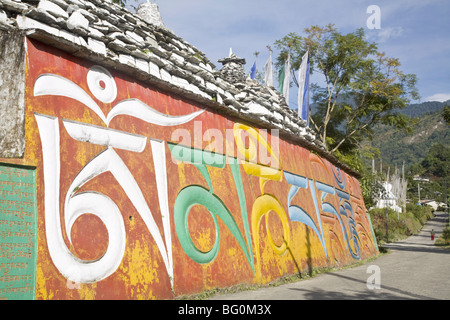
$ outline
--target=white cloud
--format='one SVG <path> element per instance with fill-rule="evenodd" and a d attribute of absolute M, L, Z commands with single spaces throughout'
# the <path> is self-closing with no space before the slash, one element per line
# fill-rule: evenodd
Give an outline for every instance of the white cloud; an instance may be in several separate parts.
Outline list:
<path fill-rule="evenodd" d="M 388 41 L 388 40 L 400 38 L 403 34 L 404 31 L 403 27 L 391 27 L 383 28 L 379 29 L 370 30 L 367 32 L 369 40 L 375 41 L 375 42 L 379 43 L 383 43 Z"/>
<path fill-rule="evenodd" d="M 431 101 L 446 102 L 444 101 L 450 100 L 450 93 L 438 93 L 426 98 L 425 101 Z"/>
<path fill-rule="evenodd" d="M 224 1 L 198 0 L 173 0 L 169 1 L 157 1 L 165 25 L 176 34 L 205 53 L 208 58 L 220 69 L 222 65 L 216 61 L 227 56 L 230 48 L 239 56 L 247 60 L 246 70 L 249 70 L 255 58 L 252 54 L 256 51 L 261 52 L 256 67 L 260 70 L 270 54 L 265 46 L 271 45 L 276 58 L 277 53 L 274 42 L 291 32 L 302 34 L 304 29 L 313 25 L 324 25 L 332 23 L 344 34 L 354 31 L 358 28 L 364 28 L 369 41 L 378 43 L 379 51 L 386 52 L 387 56 L 399 58 L 404 72 L 416 74 L 419 79 L 418 88 L 423 96 L 431 95 L 436 92 L 449 92 L 448 87 L 450 68 L 448 61 L 450 49 L 450 21 L 448 17 L 448 0 L 379 0 L 375 1 L 359 0 L 336 1 L 332 0 L 286 0 L 280 1 L 258 0 L 228 0 Z M 367 7 L 371 4 L 377 4 L 381 10 L 381 30 L 368 30 L 367 19 L 371 16 L 367 12 Z M 441 93 L 428 97 L 427 100 L 446 100 L 450 98 L 448 94 Z M 135 5 L 146 0 L 126 0 Z"/>

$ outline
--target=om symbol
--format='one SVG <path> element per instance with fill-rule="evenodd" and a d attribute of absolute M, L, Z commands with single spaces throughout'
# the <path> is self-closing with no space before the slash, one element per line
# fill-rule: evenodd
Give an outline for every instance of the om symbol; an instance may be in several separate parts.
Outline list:
<path fill-rule="evenodd" d="M 84 184 L 105 172 L 110 171 L 142 218 L 156 243 L 173 286 L 173 264 L 168 201 L 165 141 L 150 139 L 156 175 L 157 192 L 162 216 L 164 241 L 141 189 L 129 169 L 114 149 L 126 150 L 130 152 L 142 153 L 147 145 L 147 137 L 108 128 L 111 121 L 115 116 L 126 115 L 134 117 L 155 125 L 168 127 L 187 123 L 201 114 L 203 110 L 182 116 L 172 116 L 163 114 L 137 99 L 128 99 L 116 103 L 106 116 L 92 97 L 74 82 L 55 74 L 41 74 L 36 80 L 34 86 L 34 96 L 61 96 L 76 100 L 91 110 L 102 120 L 106 127 L 102 127 L 70 120 L 62 120 L 65 129 L 74 140 L 108 147 L 92 159 L 75 177 L 65 195 L 64 208 L 65 227 L 70 242 L 70 231 L 77 218 L 86 213 L 94 214 L 103 222 L 108 232 L 109 241 L 107 251 L 100 259 L 93 261 L 84 261 L 73 255 L 63 240 L 59 201 L 60 195 L 60 127 L 57 117 L 35 113 L 42 145 L 45 192 L 45 227 L 49 253 L 56 267 L 67 280 L 79 283 L 87 283 L 96 282 L 106 278 L 115 272 L 121 263 L 126 248 L 126 233 L 123 218 L 119 208 L 110 197 L 98 192 L 77 192 Z M 87 72 L 87 84 L 93 96 L 103 103 L 111 103 L 117 99 L 117 85 L 111 74 L 104 67 L 94 66 Z"/>

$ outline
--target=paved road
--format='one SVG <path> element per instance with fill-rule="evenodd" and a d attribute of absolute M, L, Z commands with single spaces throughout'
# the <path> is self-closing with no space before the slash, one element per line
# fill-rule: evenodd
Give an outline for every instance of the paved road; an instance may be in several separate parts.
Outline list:
<path fill-rule="evenodd" d="M 233 294 L 216 296 L 211 299 L 224 300 L 294 300 L 317 299 L 345 300 L 358 299 L 450 299 L 450 251 L 435 247 L 430 238 L 430 232 L 433 228 L 438 238 L 444 227 L 448 216 L 443 213 L 437 213 L 436 217 L 425 225 L 420 234 L 399 242 L 387 245 L 391 252 L 363 265 L 349 269 L 319 275 L 311 279 L 272 288 L 265 288 L 254 291 L 247 291 Z M 381 289 L 369 289 L 367 285 L 368 278 L 376 273 L 368 272 L 368 267 L 373 265 L 379 267 L 380 283 Z"/>

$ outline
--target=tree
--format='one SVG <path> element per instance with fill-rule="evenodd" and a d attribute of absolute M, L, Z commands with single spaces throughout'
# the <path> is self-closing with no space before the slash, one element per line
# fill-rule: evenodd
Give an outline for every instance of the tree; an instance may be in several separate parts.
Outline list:
<path fill-rule="evenodd" d="M 423 177 L 429 177 L 429 182 L 424 183 L 420 182 L 420 187 L 422 198 L 432 198 L 446 203 L 447 184 L 448 185 L 450 173 L 450 147 L 444 144 L 436 143 L 431 145 L 425 157 L 419 162 L 411 166 L 410 169 L 411 176 L 417 174 Z M 416 195 L 418 189 L 417 182 L 412 180 L 411 183 L 411 194 Z"/>
<path fill-rule="evenodd" d="M 346 35 L 342 34 L 331 24 L 324 27 L 314 26 L 306 29 L 304 38 L 294 32 L 275 42 L 277 47 L 281 52 L 277 60 L 277 66 L 282 66 L 290 49 L 291 55 L 294 84 L 298 86 L 295 74 L 301 63 L 301 59 L 307 50 L 310 54 L 311 72 L 320 74 L 324 84 L 311 84 L 312 95 L 312 101 L 316 107 L 316 112 L 309 118 L 321 140 L 328 149 L 338 155 L 352 154 L 358 149 L 358 144 L 364 136 L 372 137 L 374 125 L 381 123 L 400 128 L 409 129 L 409 117 L 400 114 L 396 111 L 407 106 L 411 99 L 419 99 L 416 86 L 416 75 L 403 73 L 400 69 L 400 61 L 395 58 L 389 58 L 383 53 L 378 51 L 377 44 L 368 42 L 365 37 L 364 30 L 360 29 Z"/>
<path fill-rule="evenodd" d="M 122 6 L 125 6 L 126 2 L 126 0 L 112 0 L 112 2 L 118 4 Z"/>
<path fill-rule="evenodd" d="M 446 178 L 449 174 L 450 150 L 450 148 L 441 144 L 432 145 L 426 157 L 421 163 L 422 168 L 426 169 L 426 174 L 433 177 L 440 178 Z"/>
<path fill-rule="evenodd" d="M 444 120 L 448 124 L 450 124 L 450 106 L 448 105 L 444 107 L 442 111 L 442 116 Z"/>

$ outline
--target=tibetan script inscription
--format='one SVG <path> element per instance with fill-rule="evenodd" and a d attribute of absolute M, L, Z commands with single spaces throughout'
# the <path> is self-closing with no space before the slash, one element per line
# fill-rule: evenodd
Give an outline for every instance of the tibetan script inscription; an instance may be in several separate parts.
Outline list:
<path fill-rule="evenodd" d="M 8 299 L 15 300 L 30 300 L 35 298 L 37 233 L 36 218 L 36 198 L 35 171 L 29 169 L 5 166 L 0 166 L 0 300 Z"/>

